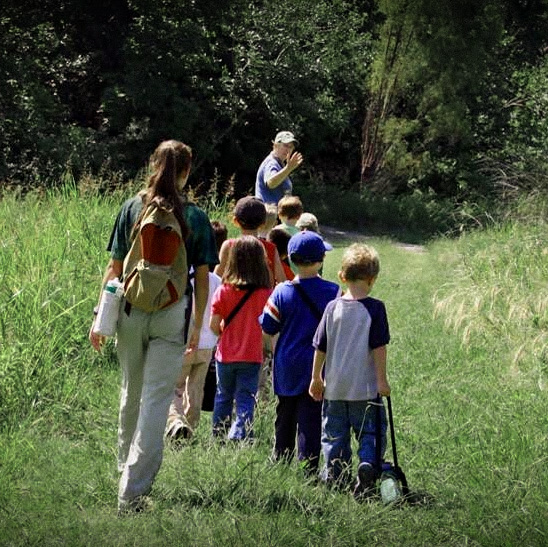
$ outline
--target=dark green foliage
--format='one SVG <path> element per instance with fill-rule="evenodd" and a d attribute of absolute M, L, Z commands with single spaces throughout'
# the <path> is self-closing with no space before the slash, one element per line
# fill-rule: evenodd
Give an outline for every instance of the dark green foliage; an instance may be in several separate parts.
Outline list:
<path fill-rule="evenodd" d="M 545 134 L 545 123 L 539 118 L 530 126 L 533 101 L 542 98 L 531 90 L 531 83 L 542 74 L 538 64 L 544 56 L 548 27 L 546 2 L 494 1 L 490 0 L 459 2 L 425 0 L 417 2 L 402 0 L 379 3 L 387 18 L 382 31 L 378 60 L 370 85 L 372 99 L 364 128 L 364 153 L 362 159 L 362 183 L 381 193 L 400 192 L 415 188 L 461 199 L 492 192 L 494 170 L 517 169 L 515 147 L 519 148 L 518 158 L 522 160 L 521 173 L 544 148 L 538 136 Z"/>
<path fill-rule="evenodd" d="M 108 159 L 98 130 L 101 124 L 100 99 L 107 73 L 116 70 L 118 50 L 124 35 L 124 22 L 128 15 L 124 3 L 116 3 L 116 7 L 106 7 L 111 3 L 100 1 L 92 4 L 75 0 L 60 2 L 8 2 L 3 4 L 0 16 L 0 78 L 4 83 L 0 90 L 0 180 L 12 180 L 29 183 L 57 181 L 68 166 L 80 172 L 88 168 L 96 170 Z"/>
<path fill-rule="evenodd" d="M 304 0 L 296 3 L 284 0 L 274 5 L 239 1 L 226 3 L 180 1 L 146 2 L 138 0 L 97 6 L 70 0 L 59 3 L 47 2 L 20 6 L 13 4 L 3 8 L 0 71 L 10 85 L 3 91 L 2 148 L 0 177 L 16 181 L 53 183 L 67 167 L 75 173 L 110 168 L 133 174 L 143 166 L 151 151 L 161 139 L 175 137 L 189 142 L 195 150 L 197 178 L 208 180 L 216 168 L 224 178 L 236 173 L 241 192 L 253 185 L 256 167 L 269 148 L 273 134 L 282 127 L 299 132 L 307 155 L 308 174 L 327 171 L 348 178 L 358 164 L 362 100 L 366 71 L 371 59 L 370 10 L 343 0 L 335 2 Z"/>
<path fill-rule="evenodd" d="M 0 9 L 0 114 L 0 180 L 17 183 L 55 185 L 68 170 L 74 174 L 118 171 L 133 177 L 144 165 L 153 148 L 164 138 L 176 138 L 189 142 L 195 151 L 194 180 L 207 186 L 215 172 L 224 181 L 234 176 L 238 195 L 252 188 L 257 166 L 269 149 L 272 137 L 279 129 L 290 129 L 298 134 L 306 161 L 295 175 L 296 181 L 313 185 L 321 180 L 345 190 L 358 183 L 379 194 L 423 192 L 461 200 L 491 193 L 493 188 L 537 185 L 545 178 L 546 121 L 544 89 L 548 0 L 488 0 L 457 2 L 446 0 L 367 0 L 279 0 L 275 3 L 174 0 L 151 1 L 133 0 L 85 2 L 81 0 L 6 1 Z"/>

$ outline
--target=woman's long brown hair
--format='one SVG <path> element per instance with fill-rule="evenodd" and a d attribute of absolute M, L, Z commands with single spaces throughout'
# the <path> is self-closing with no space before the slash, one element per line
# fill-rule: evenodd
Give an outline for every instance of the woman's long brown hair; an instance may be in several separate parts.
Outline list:
<path fill-rule="evenodd" d="M 134 238 L 147 208 L 152 202 L 156 202 L 160 207 L 173 211 L 180 225 L 184 240 L 188 236 L 189 230 L 183 215 L 185 199 L 177 185 L 181 174 L 189 171 L 192 160 L 192 149 L 187 145 L 177 140 L 168 140 L 161 142 L 152 155 L 150 161 L 152 172 L 149 177 L 143 200 L 143 207 L 133 229 L 132 236 Z"/>

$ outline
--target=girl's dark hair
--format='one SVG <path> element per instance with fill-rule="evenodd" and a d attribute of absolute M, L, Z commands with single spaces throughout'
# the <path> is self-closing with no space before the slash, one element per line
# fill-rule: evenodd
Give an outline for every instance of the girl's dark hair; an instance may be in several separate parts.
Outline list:
<path fill-rule="evenodd" d="M 223 222 L 216 220 L 212 220 L 211 225 L 213 229 L 216 245 L 217 251 L 219 252 L 223 242 L 227 239 L 228 235 L 228 230 L 226 226 Z"/>
<path fill-rule="evenodd" d="M 238 287 L 263 287 L 270 288 L 271 284 L 270 274 L 267 263 L 266 253 L 263 245 L 256 237 L 250 236 L 242 236 L 235 240 L 230 248 L 227 266 L 223 276 L 223 283 L 234 285 Z"/>
<path fill-rule="evenodd" d="M 288 244 L 291 236 L 286 230 L 281 227 L 274 227 L 269 233 L 267 239 L 275 245 L 279 253 L 280 257 L 287 256 L 288 252 Z"/>
<path fill-rule="evenodd" d="M 181 227 L 181 231 L 184 239 L 188 236 L 189 230 L 183 216 L 183 210 L 185 203 L 185 198 L 181 192 L 182 188 L 178 188 L 179 179 L 182 173 L 188 173 L 192 160 L 192 150 L 188 145 L 176 140 L 169 140 L 161 142 L 150 158 L 151 171 L 143 198 L 143 207 L 134 227 L 132 235 L 135 236 L 148 205 L 154 201 L 161 207 L 173 211 Z"/>

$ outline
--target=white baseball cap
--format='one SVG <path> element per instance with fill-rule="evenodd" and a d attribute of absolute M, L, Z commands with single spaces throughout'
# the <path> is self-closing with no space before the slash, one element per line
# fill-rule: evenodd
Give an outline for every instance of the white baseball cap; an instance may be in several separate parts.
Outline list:
<path fill-rule="evenodd" d="M 286 144 L 294 142 L 294 143 L 298 144 L 298 140 L 297 140 L 292 132 L 288 131 L 282 131 L 277 133 L 273 142 L 276 143 L 281 143 Z"/>
<path fill-rule="evenodd" d="M 297 221 L 295 225 L 299 230 L 310 230 L 319 233 L 318 219 L 314 214 L 307 212 L 303 212 Z"/>

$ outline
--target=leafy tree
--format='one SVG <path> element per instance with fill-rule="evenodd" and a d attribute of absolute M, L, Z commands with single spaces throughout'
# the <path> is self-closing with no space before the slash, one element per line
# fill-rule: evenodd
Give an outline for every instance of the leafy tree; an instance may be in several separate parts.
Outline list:
<path fill-rule="evenodd" d="M 128 164 L 136 164 L 159 138 L 175 135 L 192 143 L 197 153 L 196 166 L 201 177 L 219 166 L 226 176 L 238 171 L 244 191 L 253 183 L 258 163 L 267 150 L 273 134 L 282 127 L 291 128 L 303 138 L 309 169 L 319 176 L 326 171 L 337 172 L 339 178 L 348 178 L 348 170 L 341 175 L 340 166 L 351 163 L 340 159 L 352 157 L 357 166 L 362 110 L 361 100 L 372 40 L 368 15 L 356 4 L 346 1 L 280 0 L 277 4 L 233 2 L 223 7 L 212 3 L 164 2 L 160 5 L 133 1 L 131 7 L 135 15 L 124 47 L 123 72 L 105 94 L 103 109 L 108 133 L 120 141 L 120 150 Z"/>
<path fill-rule="evenodd" d="M 15 2 L 8 0 L 2 4 L 0 18 L 0 77 L 5 84 L 0 90 L 0 178 L 27 182 L 57 180 L 68 164 L 81 170 L 105 155 L 97 142 L 96 130 L 101 120 L 98 114 L 103 74 L 116 67 L 116 45 L 119 37 L 123 35 L 123 23 L 127 13 L 122 2 L 107 10 L 108 1 L 100 0 L 92 5 L 80 0 Z M 112 28 L 117 30 L 116 34 L 108 31 Z"/>
<path fill-rule="evenodd" d="M 546 190 L 548 171 L 545 157 L 548 144 L 548 127 L 546 85 L 548 74 L 548 63 L 546 54 L 548 50 L 548 2 L 544 0 L 511 0 L 506 3 L 505 16 L 505 27 L 502 39 L 497 47 L 493 62 L 489 66 L 484 80 L 485 89 L 481 99 L 481 111 L 477 119 L 476 129 L 480 159 L 479 163 L 481 171 L 503 192 L 525 189 L 531 190 L 543 185 Z"/>
<path fill-rule="evenodd" d="M 284 128 L 292 129 L 299 135 L 306 158 L 306 170 L 309 178 L 333 180 L 343 184 L 357 174 L 347 166 L 357 165 L 365 78 L 370 67 L 375 19 L 374 3 L 318 0 L 280 1 L 275 4 L 262 2 L 252 4 L 247 15 L 247 24 L 233 28 L 233 56 L 240 78 L 235 80 L 236 91 L 242 99 L 242 119 L 245 129 L 241 136 L 243 146 L 250 150 L 253 164 L 246 167 L 253 178 L 257 163 L 269 147 L 269 141 L 275 132 Z"/>
<path fill-rule="evenodd" d="M 467 0 L 457 3 L 446 0 L 299 0 L 215 2 L 211 0 L 96 0 L 29 0 L 23 3 L 7 0 L 0 6 L 0 95 L 0 179 L 33 183 L 37 181 L 54 183 L 67 168 L 76 173 L 110 168 L 135 174 L 161 139 L 175 137 L 189 142 L 194 147 L 196 179 L 208 182 L 216 171 L 225 179 L 235 173 L 239 192 L 251 188 L 258 164 L 269 148 L 273 133 L 285 127 L 298 133 L 306 161 L 295 177 L 302 182 L 324 182 L 347 188 L 356 181 L 378 192 L 433 191 L 442 196 L 468 196 L 475 192 L 486 193 L 496 176 L 506 186 L 530 184 L 522 173 L 546 174 L 544 157 L 547 143 L 545 82 L 548 27 L 548 0 Z"/>
<path fill-rule="evenodd" d="M 379 172 L 390 177 L 392 190 L 394 184 L 406 185 L 410 179 L 421 186 L 451 195 L 457 191 L 459 163 L 468 161 L 474 139 L 474 113 L 478 95 L 494 49 L 501 37 L 502 19 L 499 3 L 492 0 L 470 1 L 455 3 L 448 0 L 423 0 L 416 2 L 402 1 L 381 2 L 380 6 L 386 17 L 380 45 L 383 49 L 370 84 L 372 100 L 364 125 L 362 165 L 362 183 L 386 190 L 386 177 L 377 176 Z"/>

